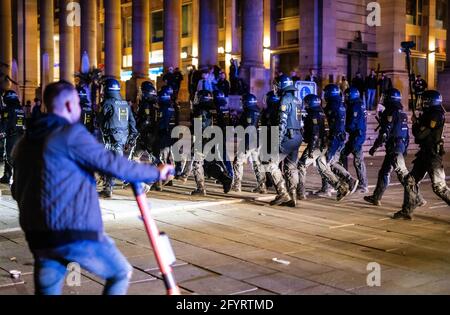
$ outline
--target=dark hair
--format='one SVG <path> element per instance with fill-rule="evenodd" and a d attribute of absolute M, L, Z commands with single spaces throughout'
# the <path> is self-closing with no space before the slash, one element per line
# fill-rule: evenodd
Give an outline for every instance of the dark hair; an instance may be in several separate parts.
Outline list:
<path fill-rule="evenodd" d="M 50 111 L 54 109 L 58 104 L 54 104 L 54 100 L 63 93 L 71 93 L 76 92 L 74 85 L 67 81 L 61 80 L 62 81 L 55 82 L 48 85 L 45 89 L 43 99 L 46 106 Z"/>

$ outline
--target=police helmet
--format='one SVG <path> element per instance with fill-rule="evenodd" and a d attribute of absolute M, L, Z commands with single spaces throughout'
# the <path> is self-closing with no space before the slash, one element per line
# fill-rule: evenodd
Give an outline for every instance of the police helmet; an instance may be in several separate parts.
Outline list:
<path fill-rule="evenodd" d="M 422 95 L 422 106 L 424 110 L 431 109 L 429 108 L 436 107 L 441 107 L 443 102 L 442 97 L 442 96 L 438 91 L 434 90 L 427 90 L 429 91 L 425 91 Z"/>
<path fill-rule="evenodd" d="M 393 89 L 389 89 L 386 94 L 386 101 L 392 103 L 397 103 L 402 101 L 402 95 L 400 91 L 398 89 L 392 88 Z"/>
<path fill-rule="evenodd" d="M 106 79 L 104 83 L 105 89 L 105 93 L 111 95 L 121 94 L 120 93 L 121 89 L 120 87 L 120 83 L 116 79 L 110 78 L 108 79 Z"/>
<path fill-rule="evenodd" d="M 321 105 L 321 101 L 320 97 L 314 94 L 309 94 L 303 99 L 303 103 L 304 103 L 306 109 L 319 108 Z"/>
<path fill-rule="evenodd" d="M 197 97 L 198 103 L 208 103 L 212 101 L 213 99 L 212 93 L 208 90 L 202 90 L 197 93 Z"/>
<path fill-rule="evenodd" d="M 161 88 L 159 95 L 159 100 L 162 101 L 170 101 L 172 96 L 173 91 L 170 87 L 166 86 L 165 86 Z"/>
<path fill-rule="evenodd" d="M 257 99 L 255 95 L 251 94 L 247 94 L 243 96 L 242 97 L 242 104 L 244 108 L 256 108 L 257 106 Z"/>
<path fill-rule="evenodd" d="M 3 99 L 5 103 L 18 102 L 19 102 L 19 98 L 16 92 L 12 90 L 9 90 L 4 94 Z"/>
<path fill-rule="evenodd" d="M 279 88 L 282 92 L 295 91 L 297 90 L 294 85 L 294 83 L 292 79 L 286 75 L 283 75 L 279 77 L 278 82 L 278 86 Z"/>
<path fill-rule="evenodd" d="M 147 81 L 142 83 L 141 88 L 142 96 L 145 98 L 149 99 L 153 99 L 157 97 L 157 92 L 154 86 L 151 82 Z"/>
<path fill-rule="evenodd" d="M 324 90 L 324 97 L 326 101 L 341 99 L 341 92 L 339 87 L 335 84 L 330 84 L 326 86 Z"/>
<path fill-rule="evenodd" d="M 266 100 L 265 98 L 266 105 L 271 104 L 276 104 L 280 102 L 280 98 L 277 94 L 272 91 L 266 95 Z"/>
<path fill-rule="evenodd" d="M 358 89 L 354 87 L 351 87 L 345 91 L 345 100 L 348 101 L 352 102 L 353 101 L 360 100 L 361 96 L 360 97 L 360 93 Z"/>

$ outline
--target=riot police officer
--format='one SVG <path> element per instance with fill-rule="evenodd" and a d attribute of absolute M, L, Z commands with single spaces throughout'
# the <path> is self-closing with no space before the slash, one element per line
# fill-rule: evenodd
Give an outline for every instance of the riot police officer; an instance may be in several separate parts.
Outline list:
<path fill-rule="evenodd" d="M 314 163 L 318 165 L 319 173 L 337 190 L 337 201 L 340 201 L 348 195 L 349 195 L 351 191 L 346 183 L 342 182 L 335 176 L 327 162 L 327 156 L 326 158 L 328 140 L 327 121 L 321 105 L 321 100 L 317 95 L 311 94 L 304 98 L 303 100 L 307 114 L 304 124 L 304 141 L 308 144 L 303 154 L 298 163 L 299 175 L 300 181 L 297 189 L 298 199 L 302 200 L 306 199 L 305 189 L 306 175 L 307 168 Z"/>
<path fill-rule="evenodd" d="M 265 147 L 265 152 L 270 154 L 272 149 L 272 143 L 278 142 L 278 133 L 273 134 L 272 132 L 272 128 L 276 128 L 278 132 L 278 127 L 280 103 L 281 100 L 276 91 L 276 87 L 275 87 L 265 95 L 264 101 L 265 107 L 261 114 L 261 126 L 265 127 L 267 131 L 267 135 L 266 142 L 261 144 Z M 264 159 L 262 163 L 266 171 L 266 187 L 268 188 L 273 186 L 273 180 L 271 174 L 268 170 L 268 166 L 269 162 Z M 278 151 L 278 145 L 276 149 Z M 263 141 L 265 139 L 260 139 Z"/>
<path fill-rule="evenodd" d="M 232 177 L 234 176 L 233 166 L 231 162 L 227 153 L 227 140 L 233 140 L 235 139 L 227 139 L 227 127 L 234 127 L 234 123 L 232 117 L 231 112 L 228 105 L 227 97 L 223 91 L 218 90 L 214 92 L 214 101 L 216 109 L 217 117 L 217 126 L 222 130 L 223 136 L 223 148 L 220 148 L 219 150 L 220 157 L 224 164 L 229 176 Z"/>
<path fill-rule="evenodd" d="M 413 168 L 405 181 L 407 186 L 405 190 L 405 195 L 402 210 L 394 214 L 393 218 L 411 220 L 413 212 L 416 208 L 425 204 L 419 193 L 419 185 L 427 173 L 430 176 L 434 193 L 450 206 L 450 190 L 446 183 L 446 178 L 443 164 L 444 148 L 444 140 L 443 136 L 445 125 L 445 111 L 442 105 L 442 96 L 438 91 L 430 90 L 422 93 L 422 102 L 423 114 L 417 119 L 413 118 L 413 124 L 412 131 L 415 138 L 415 142 L 419 145 L 419 150 L 413 163 Z"/>
<path fill-rule="evenodd" d="M 372 195 L 364 197 L 364 200 L 376 206 L 380 206 L 382 197 L 386 189 L 389 185 L 390 177 L 392 170 L 396 171 L 400 183 L 404 184 L 409 172 L 406 166 L 405 157 L 409 143 L 409 135 L 408 118 L 407 114 L 403 111 L 402 98 L 401 92 L 396 89 L 391 89 L 386 92 L 384 100 L 385 109 L 380 118 L 380 129 L 379 134 L 372 148 L 370 149 L 369 153 L 372 157 L 380 146 L 385 145 L 386 153 L 382 166 L 379 172 L 376 188 Z"/>
<path fill-rule="evenodd" d="M 149 159 L 152 164 L 156 164 L 159 153 L 158 149 L 155 146 L 158 135 L 157 134 L 157 122 L 158 100 L 157 92 L 153 84 L 149 81 L 144 81 L 141 85 L 141 97 L 138 106 L 136 123 L 139 136 L 136 142 L 135 159 L 139 161 L 143 154 L 147 154 Z"/>
<path fill-rule="evenodd" d="M 236 192 L 241 192 L 241 188 L 242 184 L 244 163 L 246 160 L 250 159 L 257 182 L 257 186 L 253 192 L 264 194 L 267 193 L 265 173 L 262 166 L 259 155 L 260 151 L 258 144 L 258 130 L 260 119 L 261 111 L 258 105 L 256 96 L 252 94 L 247 94 L 242 97 L 242 105 L 243 111 L 241 114 L 239 125 L 243 127 L 246 131 L 243 139 L 241 139 L 243 145 L 239 146 L 238 152 L 233 164 L 234 174 L 234 181 L 232 190 Z"/>
<path fill-rule="evenodd" d="M 328 149 L 326 155 L 326 160 L 334 174 L 339 178 L 347 183 L 352 194 L 357 189 L 359 182 L 358 180 L 353 178 L 348 171 L 344 168 L 340 162 L 340 155 L 345 145 L 346 137 L 346 109 L 342 99 L 340 88 L 334 84 L 328 84 L 324 90 L 324 97 L 326 104 L 324 110 L 328 123 L 329 132 L 328 141 Z M 317 195 L 330 196 L 331 194 L 327 179 L 322 176 L 322 188 Z"/>
<path fill-rule="evenodd" d="M 347 108 L 346 119 L 346 130 L 349 134 L 349 138 L 341 154 L 341 162 L 347 170 L 348 166 L 347 160 L 349 155 L 352 154 L 354 158 L 354 164 L 359 182 L 359 186 L 358 188 L 361 193 L 368 193 L 368 186 L 366 166 L 364 160 L 363 146 L 366 139 L 367 127 L 367 113 L 365 105 L 361 99 L 360 93 L 357 88 L 351 86 L 345 93 L 345 99 Z"/>
<path fill-rule="evenodd" d="M 20 103 L 17 93 L 11 90 L 5 93 L 3 99 L 5 106 L 5 108 L 2 114 L 1 123 L 1 138 L 6 139 L 5 145 L 6 157 L 4 172 L 4 176 L 0 179 L 0 183 L 9 184 L 12 176 L 13 167 L 11 154 L 14 146 L 19 139 L 24 134 L 25 128 L 25 113 Z"/>
<path fill-rule="evenodd" d="M 105 98 L 101 107 L 102 123 L 101 127 L 105 144 L 108 149 L 123 156 L 124 148 L 128 141 L 133 142 L 136 138 L 138 133 L 136 127 L 136 123 L 131 109 L 126 101 L 122 99 L 120 92 L 120 85 L 118 81 L 114 79 L 107 79 L 105 82 Z M 105 179 L 105 185 L 103 190 L 100 195 L 105 198 L 109 198 L 112 196 L 113 186 L 113 178 L 107 176 Z"/>
<path fill-rule="evenodd" d="M 280 100 L 280 106 L 278 112 L 279 138 L 279 155 L 271 158 L 268 168 L 275 186 L 277 193 L 276 199 L 271 202 L 271 205 L 283 205 L 292 207 L 296 206 L 297 195 L 296 192 L 299 180 L 297 166 L 299 149 L 303 139 L 302 132 L 302 114 L 300 101 L 294 94 L 296 89 L 292 80 L 287 75 L 283 75 L 278 78 L 281 99 Z M 284 162 L 284 174 L 286 178 L 286 183 L 279 167 L 281 162 Z"/>
<path fill-rule="evenodd" d="M 77 89 L 80 100 L 81 113 L 81 117 L 80 119 L 82 124 L 87 128 L 89 132 L 93 133 L 95 128 L 94 127 L 94 113 L 92 109 L 91 103 L 88 97 L 86 90 L 83 86 L 78 86 Z"/>
<path fill-rule="evenodd" d="M 203 140 L 209 140 L 209 138 L 203 139 L 203 132 L 209 127 L 213 125 L 213 117 L 212 113 L 215 109 L 212 93 L 207 90 L 200 90 L 197 94 L 194 104 L 193 114 L 194 120 L 192 127 L 194 131 L 194 147 L 192 169 L 197 188 L 192 193 L 192 195 L 206 196 L 205 177 L 205 171 L 209 176 L 219 180 L 223 186 L 224 193 L 227 193 L 231 190 L 232 180 L 218 161 L 204 161 L 208 158 L 207 155 L 211 152 L 204 152 L 204 144 Z M 201 127 L 202 135 L 195 133 L 197 123 L 201 123 Z"/>
<path fill-rule="evenodd" d="M 159 106 L 157 123 L 158 127 L 157 134 L 158 136 L 157 145 L 159 149 L 159 162 L 162 164 L 173 164 L 171 151 L 173 143 L 172 135 L 172 131 L 174 127 L 179 123 L 175 121 L 175 110 L 172 98 L 171 92 L 169 87 L 165 85 L 160 91 L 158 97 L 158 104 Z"/>

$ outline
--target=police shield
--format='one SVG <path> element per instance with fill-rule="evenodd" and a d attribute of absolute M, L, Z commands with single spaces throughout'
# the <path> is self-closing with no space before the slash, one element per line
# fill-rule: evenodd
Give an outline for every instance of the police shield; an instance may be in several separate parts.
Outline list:
<path fill-rule="evenodd" d="M 297 81 L 295 85 L 296 90 L 297 89 L 296 93 L 296 97 L 303 103 L 303 99 L 308 95 L 312 94 L 316 94 L 317 96 L 317 85 L 315 82 L 305 81 Z"/>

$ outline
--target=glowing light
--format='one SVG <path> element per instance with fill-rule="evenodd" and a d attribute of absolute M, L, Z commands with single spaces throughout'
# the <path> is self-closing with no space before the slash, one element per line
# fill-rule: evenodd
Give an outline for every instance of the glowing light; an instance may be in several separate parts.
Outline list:
<path fill-rule="evenodd" d="M 219 47 L 218 50 L 219 55 L 220 54 L 224 54 L 225 52 L 225 48 L 223 47 Z"/>
<path fill-rule="evenodd" d="M 187 59 L 188 57 L 188 53 L 186 52 L 181 52 L 181 59 Z"/>

